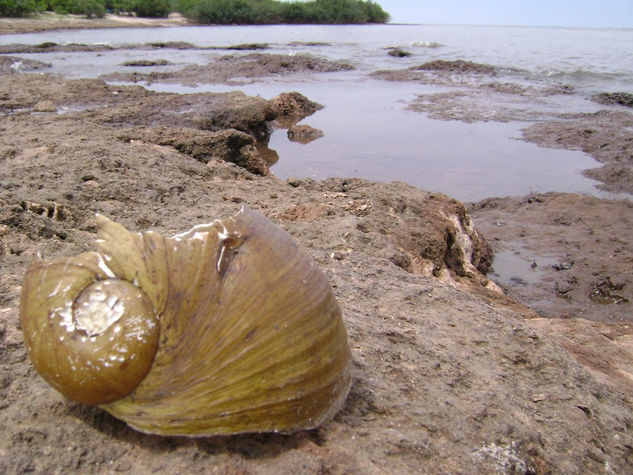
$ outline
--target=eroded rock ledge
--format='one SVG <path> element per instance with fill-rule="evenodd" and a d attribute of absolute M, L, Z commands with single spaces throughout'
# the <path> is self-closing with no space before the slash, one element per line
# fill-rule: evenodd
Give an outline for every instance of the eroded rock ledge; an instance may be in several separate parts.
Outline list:
<path fill-rule="evenodd" d="M 82 120 L 101 124 L 119 130 L 118 139 L 125 141 L 144 141 L 161 146 L 172 147 L 205 163 L 211 160 L 226 160 L 259 175 L 269 175 L 265 149 L 274 127 L 287 128 L 323 107 L 297 92 L 283 93 L 269 101 L 261 98 L 247 96 L 241 92 L 189 94 L 185 95 L 176 94 L 154 93 L 139 87 L 110 86 L 100 80 L 52 80 L 47 76 L 23 75 L 5 75 L 0 90 L 0 110 L 7 114 L 27 114 L 38 111 L 37 120 L 52 123 L 65 120 L 58 113 L 80 115 Z M 16 94 L 12 92 L 19 83 L 21 93 Z M 9 149 L 5 153 L 14 153 Z"/>

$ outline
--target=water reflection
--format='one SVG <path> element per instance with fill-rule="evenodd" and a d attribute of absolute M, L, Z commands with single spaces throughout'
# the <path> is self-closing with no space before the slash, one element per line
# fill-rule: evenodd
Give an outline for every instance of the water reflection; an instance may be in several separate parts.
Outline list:
<path fill-rule="evenodd" d="M 522 286 L 533 285 L 539 283 L 545 275 L 545 269 L 554 266 L 557 259 L 534 255 L 522 249 L 523 252 L 505 250 L 495 252 L 493 264 L 493 271 L 490 276 L 494 281 L 503 286 Z"/>
<path fill-rule="evenodd" d="M 175 84 L 151 84 L 146 87 L 161 92 L 227 92 L 238 89 L 246 94 L 271 99 L 282 92 L 296 90 L 325 107 L 298 123 L 323 131 L 324 136 L 306 144 L 289 140 L 284 124 L 277 124 L 265 146 L 273 152 L 271 172 L 280 178 L 307 177 L 318 179 L 330 177 L 359 177 L 377 181 L 402 181 L 429 191 L 444 193 L 463 201 L 477 201 L 490 196 L 508 196 L 551 191 L 575 192 L 601 195 L 595 181 L 582 176 L 582 170 L 600 166 L 590 155 L 575 151 L 542 148 L 520 140 L 522 127 L 527 123 L 470 123 L 434 120 L 423 114 L 405 110 L 418 92 L 438 91 L 438 87 L 415 85 L 415 93 L 410 84 L 388 83 L 379 80 L 347 81 L 326 78 L 321 75 L 320 80 L 295 78 L 295 83 L 275 79 L 240 86 L 200 85 L 194 88 Z"/>
<path fill-rule="evenodd" d="M 271 149 L 266 145 L 259 143 L 256 143 L 256 147 L 261 157 L 265 160 L 266 164 L 270 167 L 278 162 L 279 158 L 279 154 L 275 150 Z"/>

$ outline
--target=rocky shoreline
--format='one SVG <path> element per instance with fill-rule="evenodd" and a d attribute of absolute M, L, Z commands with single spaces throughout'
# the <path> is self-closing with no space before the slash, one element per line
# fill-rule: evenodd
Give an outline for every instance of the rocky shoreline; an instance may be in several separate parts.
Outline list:
<path fill-rule="evenodd" d="M 465 206 L 449 197 L 398 183 L 374 183 L 359 179 L 278 179 L 270 174 L 267 141 L 272 126 L 288 128 L 320 107 L 299 93 L 283 94 L 269 101 L 238 93 L 181 95 L 151 92 L 139 86 L 111 86 L 100 80 L 65 80 L 48 75 L 0 74 L 0 320 L 0 428 L 0 469 L 3 473 L 83 471 L 87 473 L 214 470 L 220 473 L 383 473 L 387 471 L 541 473 L 628 472 L 633 465 L 633 334 L 630 309 L 633 249 L 629 240 L 633 210 L 631 202 L 557 193 L 505 199 L 493 198 Z M 71 404 L 47 386 L 32 370 L 23 346 L 17 309 L 23 271 L 38 252 L 50 258 L 90 250 L 94 236 L 94 213 L 101 213 L 135 231 L 154 230 L 168 235 L 183 232 L 195 224 L 229 216 L 243 204 L 260 211 L 289 232 L 327 274 L 342 305 L 354 361 L 354 385 L 343 411 L 321 429 L 290 435 L 266 434 L 192 440 L 139 434 L 99 409 Z M 581 148 L 605 163 L 605 188 L 631 193 L 629 127 L 617 129 L 632 118 L 627 110 L 609 111 L 587 124 L 585 116 L 527 128 L 526 138 L 546 145 Z M 520 277 L 495 284 L 491 250 L 527 262 L 528 272 L 540 273 L 534 285 Z M 253 74 L 262 75 L 280 59 L 256 54 L 247 58 L 258 65 Z M 254 68 L 234 60 L 228 64 L 239 75 Z M 299 57 L 291 67 L 315 68 Z M 191 76 L 211 74 L 211 69 L 187 73 Z M 417 81 L 428 69 L 413 70 Z"/>

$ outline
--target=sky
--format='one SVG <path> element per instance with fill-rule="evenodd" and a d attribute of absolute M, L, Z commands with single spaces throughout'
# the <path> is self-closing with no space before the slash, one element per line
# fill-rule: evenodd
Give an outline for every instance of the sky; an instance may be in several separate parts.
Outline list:
<path fill-rule="evenodd" d="M 633 0 L 373 0 L 391 15 L 391 22 L 398 23 L 514 25 L 539 26 L 597 27 L 633 28 Z"/>

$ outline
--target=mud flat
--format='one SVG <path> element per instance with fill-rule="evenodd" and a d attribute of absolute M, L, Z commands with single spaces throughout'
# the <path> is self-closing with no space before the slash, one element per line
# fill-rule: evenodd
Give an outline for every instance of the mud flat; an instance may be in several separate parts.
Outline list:
<path fill-rule="evenodd" d="M 633 252 L 628 237 L 633 210 L 630 202 L 560 194 L 485 200 L 467 207 L 453 199 L 399 183 L 385 184 L 350 178 L 318 181 L 296 178 L 283 181 L 271 175 L 266 145 L 272 127 L 289 127 L 320 107 L 297 92 L 267 100 L 238 93 L 160 94 L 139 87 L 109 85 L 100 80 L 72 80 L 15 73 L 1 75 L 0 88 L 0 420 L 0 469 L 3 473 L 80 471 L 84 472 L 205 471 L 211 466 L 220 473 L 382 473 L 386 471 L 562 473 L 597 471 L 628 473 L 633 467 L 633 339 L 630 324 L 631 287 L 629 269 Z M 49 258 L 88 250 L 95 235 L 94 213 L 101 213 L 138 232 L 151 229 L 168 235 L 183 232 L 194 224 L 232 215 L 244 204 L 259 211 L 286 229 L 326 272 L 343 307 L 354 361 L 354 384 L 343 411 L 320 429 L 291 435 L 265 434 L 196 439 L 148 436 L 135 432 L 103 411 L 71 403 L 49 388 L 34 372 L 26 356 L 18 321 L 18 304 L 23 272 L 38 252 Z M 464 74 L 488 77 L 494 94 L 541 94 L 495 83 L 492 71 L 459 63 L 454 69 L 411 72 L 470 85 Z M 527 270 L 504 281 L 494 274 L 491 250 L 527 264 Z M 609 135 L 610 147 L 613 158 L 629 142 L 626 133 Z M 547 144 L 592 149 L 571 132 L 567 141 L 548 138 Z M 236 78 L 253 69 L 236 62 Z M 252 56 L 266 74 L 267 56 Z M 620 190 L 631 192 L 626 181 L 614 180 Z M 533 284 L 523 274 L 540 271 Z M 561 127 L 572 127 L 575 122 L 560 118 Z M 189 78 L 210 73 L 191 71 Z"/>

